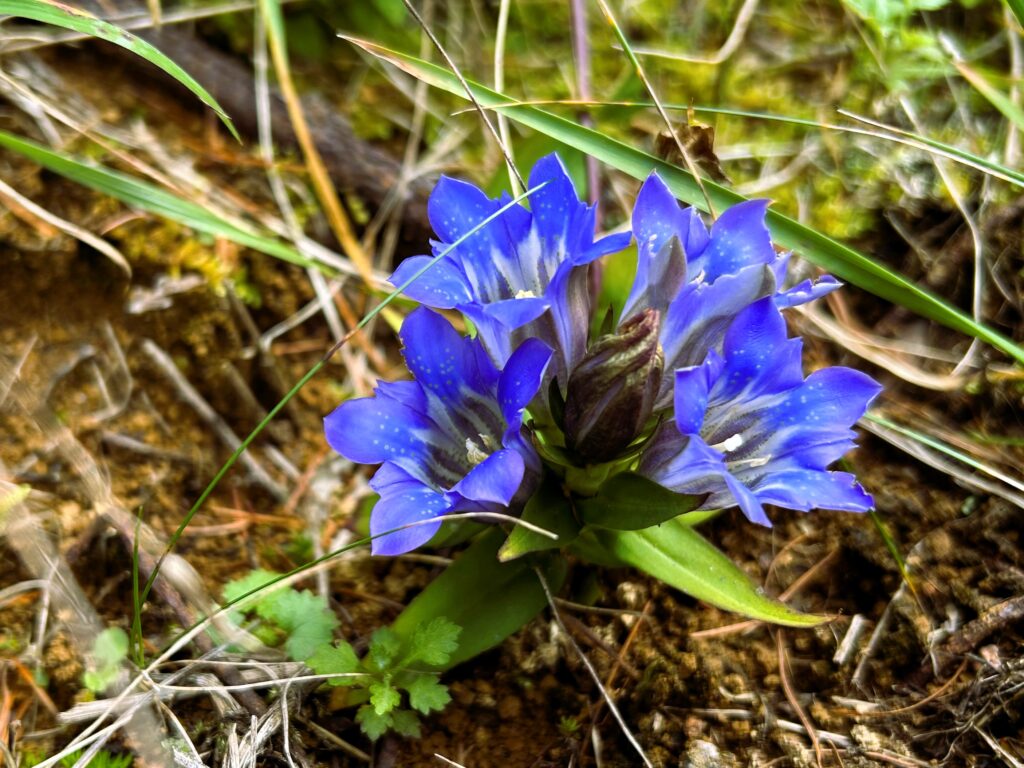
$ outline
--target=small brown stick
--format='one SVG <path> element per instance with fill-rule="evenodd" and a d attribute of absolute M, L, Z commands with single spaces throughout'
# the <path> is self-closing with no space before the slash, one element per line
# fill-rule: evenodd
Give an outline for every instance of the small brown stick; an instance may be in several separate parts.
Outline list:
<path fill-rule="evenodd" d="M 628 671 L 633 668 L 625 662 L 625 658 L 639 633 L 640 629 L 650 617 L 651 600 L 645 603 L 641 616 L 641 620 L 634 623 L 625 641 L 621 647 L 613 665 L 605 681 L 605 688 L 611 690 L 620 669 L 624 669 Z M 591 722 L 595 722 L 605 704 L 602 698 L 597 703 L 591 714 Z"/>
<path fill-rule="evenodd" d="M 985 639 L 996 631 L 1024 618 L 1024 594 L 1001 602 L 987 609 L 976 619 L 967 624 L 950 638 L 943 646 L 942 650 L 953 655 L 960 655 L 971 652 Z"/>
<path fill-rule="evenodd" d="M 818 768 L 822 766 L 823 753 L 817 733 L 804 710 L 801 706 L 791 685 L 787 668 L 787 659 L 783 631 L 779 630 L 776 634 L 776 638 L 780 679 L 786 699 L 797 715 L 811 740 L 815 753 Z"/>
<path fill-rule="evenodd" d="M 639 680 L 641 676 L 640 672 L 623 658 L 621 650 L 617 651 L 594 633 L 591 629 L 578 619 L 570 614 L 566 614 L 561 618 L 567 627 L 574 629 L 584 636 L 591 645 L 601 650 L 607 655 L 613 659 L 613 673 L 609 676 L 614 678 L 614 673 L 621 666 L 634 680 Z"/>

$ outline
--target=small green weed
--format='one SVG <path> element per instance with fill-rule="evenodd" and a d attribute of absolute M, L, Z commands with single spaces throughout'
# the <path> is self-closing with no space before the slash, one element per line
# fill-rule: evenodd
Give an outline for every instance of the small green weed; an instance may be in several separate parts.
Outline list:
<path fill-rule="evenodd" d="M 322 647 L 329 646 L 339 622 L 320 597 L 307 590 L 300 591 L 290 588 L 284 588 L 269 594 L 245 609 L 245 613 L 254 613 L 266 623 L 258 634 L 263 641 L 270 645 L 282 644 L 289 657 L 298 661 L 304 661 Z M 230 602 L 279 578 L 280 574 L 265 570 L 258 569 L 239 579 L 228 583 L 224 589 L 224 599 Z"/>
<path fill-rule="evenodd" d="M 129 643 L 129 637 L 125 631 L 117 627 L 109 627 L 98 634 L 93 644 L 92 655 L 92 661 L 82 676 L 83 686 L 94 694 L 100 694 L 108 688 L 118 676 L 122 664 L 128 655 Z"/>
<path fill-rule="evenodd" d="M 389 628 L 378 629 L 372 636 L 366 656 L 360 660 L 351 645 L 343 641 L 320 649 L 305 661 L 318 674 L 342 674 L 351 676 L 331 678 L 328 683 L 333 686 L 350 686 L 364 689 L 351 697 L 359 701 L 361 692 L 369 700 L 357 710 L 356 719 L 365 734 L 374 741 L 389 729 L 407 737 L 420 737 L 419 713 L 426 714 L 443 709 L 451 699 L 446 686 L 440 682 L 438 672 L 412 669 L 417 663 L 428 667 L 445 664 L 457 648 L 461 628 L 441 616 L 417 627 L 408 648 L 404 648 L 400 638 Z M 402 708 L 402 690 L 407 696 L 408 708 Z"/>

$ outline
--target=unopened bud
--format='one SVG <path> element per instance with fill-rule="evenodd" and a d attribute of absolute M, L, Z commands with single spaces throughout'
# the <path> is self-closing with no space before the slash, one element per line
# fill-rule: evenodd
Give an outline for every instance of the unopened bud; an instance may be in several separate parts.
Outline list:
<path fill-rule="evenodd" d="M 564 423 L 568 444 L 589 464 L 605 462 L 617 457 L 640 433 L 651 414 L 655 398 L 659 390 L 663 367 L 663 353 L 658 343 L 659 315 L 655 310 L 647 310 L 627 321 L 617 332 L 600 337 L 590 347 L 583 359 L 571 373 L 567 388 Z"/>

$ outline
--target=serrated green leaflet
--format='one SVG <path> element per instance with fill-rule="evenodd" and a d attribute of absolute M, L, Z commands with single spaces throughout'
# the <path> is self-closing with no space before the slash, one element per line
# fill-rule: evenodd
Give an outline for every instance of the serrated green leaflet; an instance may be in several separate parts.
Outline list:
<path fill-rule="evenodd" d="M 117 45 L 134 53 L 158 67 L 187 88 L 204 103 L 214 110 L 237 141 L 241 139 L 231 119 L 215 99 L 181 67 L 148 42 L 115 25 L 97 18 L 83 11 L 66 5 L 47 2 L 43 0 L 0 0 L 0 14 L 23 18 L 79 32 Z"/>
<path fill-rule="evenodd" d="M 767 218 L 774 240 L 839 278 L 942 324 L 988 343 L 1023 363 L 1024 349 L 994 330 L 973 320 L 970 316 L 855 250 L 770 209 Z M 484 108 L 499 108 L 502 113 L 522 124 L 579 149 L 640 180 L 655 170 L 679 199 L 700 208 L 704 207 L 703 194 L 695 179 L 684 170 L 603 134 L 551 113 L 531 106 L 505 106 L 510 98 L 469 80 L 474 97 Z M 461 97 L 466 96 L 463 86 L 450 71 L 412 56 L 359 39 L 346 38 L 363 49 L 433 86 Z M 705 179 L 704 186 L 713 204 L 721 210 L 744 200 L 743 196 Z"/>
<path fill-rule="evenodd" d="M 688 594 L 718 607 L 756 619 L 785 626 L 802 627 L 814 626 L 826 621 L 826 617 L 802 614 L 765 595 L 736 564 L 689 526 L 676 521 L 639 531 L 595 531 L 597 541 L 615 560 L 643 571 Z"/>
<path fill-rule="evenodd" d="M 272 237 L 245 230 L 238 225 L 215 215 L 201 205 L 180 197 L 157 186 L 114 170 L 78 160 L 73 157 L 53 151 L 34 142 L 4 131 L 0 131 L 0 146 L 19 153 L 42 166 L 71 180 L 119 200 L 131 206 L 178 222 L 198 231 L 230 240 L 238 244 L 304 267 L 324 268 L 306 258 L 296 249 Z"/>

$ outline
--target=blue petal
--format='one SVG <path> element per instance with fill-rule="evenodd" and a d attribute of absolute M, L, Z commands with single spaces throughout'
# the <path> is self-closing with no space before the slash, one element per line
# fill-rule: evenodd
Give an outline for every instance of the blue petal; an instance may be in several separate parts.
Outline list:
<path fill-rule="evenodd" d="M 445 176 L 441 176 L 430 196 L 428 203 L 428 217 L 435 232 L 444 243 L 451 243 L 455 241 L 501 207 L 499 203 L 487 197 L 485 193 L 472 184 Z"/>
<path fill-rule="evenodd" d="M 723 478 L 731 494 L 745 516 L 752 522 L 768 527 L 772 527 L 771 521 L 769 520 L 758 496 L 727 471 L 723 473 Z"/>
<path fill-rule="evenodd" d="M 770 264 L 777 258 L 765 222 L 765 214 L 768 204 L 764 199 L 744 202 L 726 209 L 712 226 L 710 242 L 699 260 L 699 268 L 705 271 L 707 282 L 713 282 L 723 275 L 735 273 L 744 267 L 756 264 Z"/>
<path fill-rule="evenodd" d="M 408 367 L 417 381 L 426 389 L 449 403 L 460 401 L 462 388 L 466 386 L 480 393 L 487 393 L 496 384 L 498 372 L 483 354 L 478 354 L 479 344 L 460 335 L 445 318 L 425 308 L 420 307 L 410 314 L 403 323 L 400 334 Z"/>
<path fill-rule="evenodd" d="M 751 305 L 739 314 L 726 333 L 723 345 L 724 355 L 727 361 L 727 373 L 715 398 L 753 397 L 766 393 L 780 392 L 801 385 L 803 381 L 801 354 L 802 343 L 798 338 L 788 339 L 785 321 L 771 298 L 764 298 Z"/>
<path fill-rule="evenodd" d="M 855 477 L 850 473 L 806 470 L 792 470 L 769 473 L 755 488 L 757 496 L 764 502 L 791 509 L 805 511 L 816 508 L 853 512 L 866 512 L 874 507 L 873 499 L 857 482 Z"/>
<path fill-rule="evenodd" d="M 387 397 L 373 397 L 352 400 L 342 404 L 323 420 L 327 442 L 341 455 L 354 462 L 371 464 L 392 460 L 422 462 L 427 452 L 419 435 L 429 432 L 432 426 L 423 414 L 407 405 Z"/>
<path fill-rule="evenodd" d="M 633 237 L 632 233 L 627 231 L 611 234 L 599 239 L 591 245 L 582 249 L 581 253 L 574 256 L 574 263 L 578 265 L 587 264 L 600 257 L 608 254 L 620 252 L 628 247 Z"/>
<path fill-rule="evenodd" d="M 405 295 L 428 306 L 436 308 L 452 308 L 472 300 L 466 283 L 466 279 L 455 264 L 446 257 L 439 260 L 431 266 L 404 290 Z M 427 265 L 435 260 L 431 256 L 416 256 L 404 260 L 390 277 L 389 282 L 397 288 L 401 286 Z"/>
<path fill-rule="evenodd" d="M 457 494 L 468 502 L 489 503 L 503 505 L 509 504 L 522 483 L 524 471 L 524 459 L 514 450 L 499 450 L 489 456 L 474 468 L 455 486 L 451 490 L 451 494 Z M 475 504 L 455 504 L 458 510 L 477 508 Z"/>
<path fill-rule="evenodd" d="M 822 297 L 841 287 L 842 283 L 830 275 L 825 275 L 814 280 L 808 279 L 796 285 L 777 294 L 775 298 L 776 305 L 781 309 L 792 307 L 804 304 Z"/>
<path fill-rule="evenodd" d="M 530 208 L 533 215 L 533 222 L 545 251 L 561 249 L 564 254 L 569 245 L 569 232 L 579 208 L 583 208 L 571 179 L 557 154 L 552 153 L 538 160 L 531 171 L 529 182 L 531 188 L 545 182 L 546 186 L 531 195 L 529 199 Z M 594 231 L 591 224 L 591 238 Z"/>
<path fill-rule="evenodd" d="M 649 308 L 664 311 L 685 280 L 687 256 L 684 245 L 690 217 L 681 210 L 677 201 L 657 174 L 653 172 L 641 187 L 633 210 L 632 226 L 637 242 L 637 267 L 635 280 L 622 312 L 622 319 L 626 320 L 637 312 Z M 672 247 L 673 240 L 678 241 L 678 246 Z"/>
<path fill-rule="evenodd" d="M 379 381 L 375 391 L 377 396 L 398 402 L 423 414 L 427 414 L 427 398 L 421 386 L 414 381 L 405 380 L 393 382 Z"/>
<path fill-rule="evenodd" d="M 712 350 L 702 365 L 679 369 L 675 372 L 674 395 L 675 423 L 682 434 L 697 435 L 703 426 L 710 392 L 722 369 L 722 359 Z"/>
<path fill-rule="evenodd" d="M 881 391 L 881 386 L 866 374 L 849 368 L 833 367 L 813 372 L 802 385 L 788 392 L 783 402 L 772 409 L 769 426 L 778 429 L 795 425 L 805 428 L 817 428 L 828 432 L 854 424 L 865 412 L 868 405 Z"/>
<path fill-rule="evenodd" d="M 522 412 L 537 393 L 542 383 L 545 371 L 553 355 L 552 350 L 543 342 L 533 337 L 523 342 L 510 357 L 499 377 L 498 388 L 498 400 L 506 423 L 510 429 L 518 430 L 522 422 Z"/>
<path fill-rule="evenodd" d="M 496 253 L 506 261 L 515 261 L 516 255 L 501 217 L 476 230 L 480 222 L 494 213 L 502 206 L 496 201 L 490 200 L 483 192 L 471 184 L 442 176 L 431 195 L 428 204 L 428 213 L 432 226 L 443 242 L 434 246 L 437 253 L 447 250 L 447 243 L 452 243 L 468 232 L 474 231 L 469 237 L 446 256 L 458 263 L 466 278 L 468 289 L 476 300 L 488 300 L 507 291 L 506 282 L 494 258 Z"/>
<path fill-rule="evenodd" d="M 502 300 L 490 303 L 484 307 L 484 312 L 497 321 L 508 330 L 514 330 L 536 319 L 549 308 L 550 302 L 547 298 L 537 297 L 526 297 Z"/>
<path fill-rule="evenodd" d="M 550 311 L 554 326 L 555 338 L 551 340 L 561 355 L 556 361 L 556 374 L 563 383 L 568 375 L 586 352 L 592 301 L 588 273 L 586 267 L 577 267 L 568 262 L 563 262 L 553 276 L 547 294 L 551 301 Z"/>
<path fill-rule="evenodd" d="M 684 287 L 673 301 L 665 317 L 660 334 L 665 357 L 665 370 L 702 364 L 708 350 L 720 347 L 727 329 L 741 311 L 758 299 L 773 294 L 775 286 L 774 276 L 769 269 L 761 266 L 754 266 L 741 270 L 737 275 L 726 275 L 712 284 L 702 283 L 691 283 Z M 659 397 L 659 404 L 664 404 L 664 392 Z"/>
<path fill-rule="evenodd" d="M 396 467 L 385 463 L 369 483 L 381 496 L 371 514 L 370 531 L 375 536 L 387 531 L 442 515 L 450 510 L 450 504 L 443 495 L 416 480 Z M 397 555 L 413 550 L 429 541 L 441 526 L 441 520 L 434 522 L 417 525 L 374 539 L 372 543 L 372 555 Z"/>

